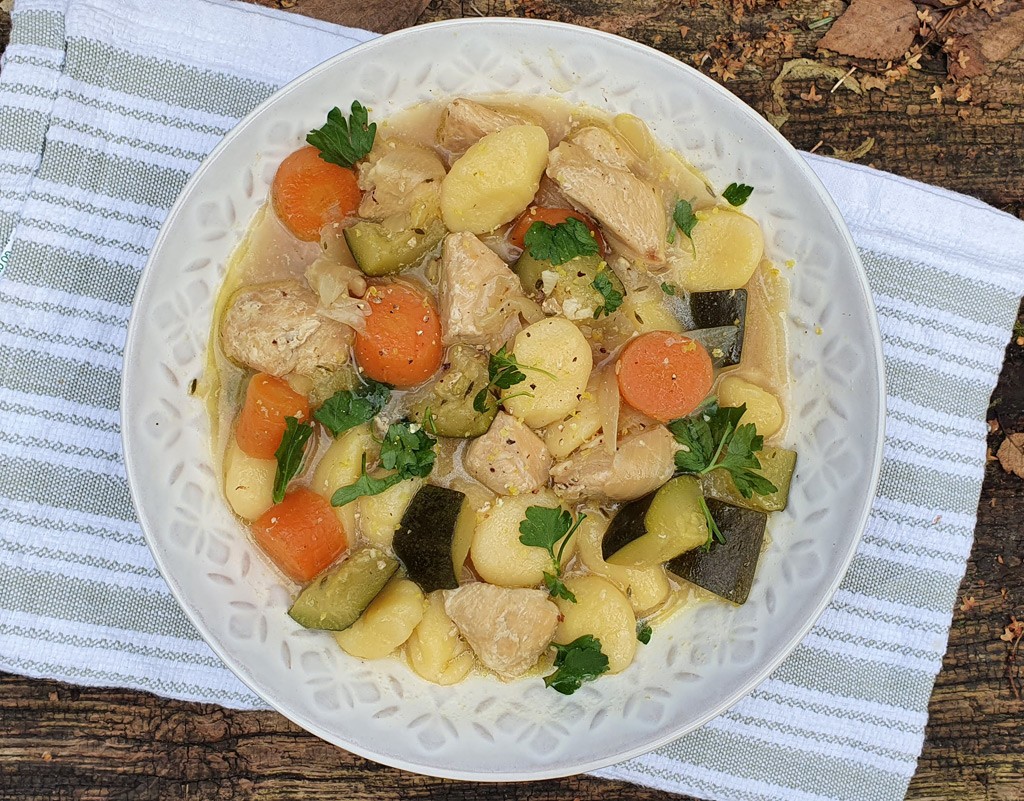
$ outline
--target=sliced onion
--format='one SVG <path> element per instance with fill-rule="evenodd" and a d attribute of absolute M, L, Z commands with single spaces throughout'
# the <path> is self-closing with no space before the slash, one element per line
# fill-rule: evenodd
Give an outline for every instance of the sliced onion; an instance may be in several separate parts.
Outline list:
<path fill-rule="evenodd" d="M 604 434 L 605 447 L 609 453 L 614 454 L 617 448 L 617 435 L 621 401 L 613 363 L 603 367 L 597 390 L 598 412 Z"/>

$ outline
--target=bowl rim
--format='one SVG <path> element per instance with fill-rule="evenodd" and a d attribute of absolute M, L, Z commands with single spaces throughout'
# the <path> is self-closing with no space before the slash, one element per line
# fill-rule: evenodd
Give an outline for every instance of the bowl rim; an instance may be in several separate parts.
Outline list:
<path fill-rule="evenodd" d="M 432 777 L 489 783 L 560 778 L 601 769 L 649 753 L 702 726 L 727 711 L 767 679 L 807 635 L 830 604 L 850 566 L 866 528 L 879 483 L 883 461 L 887 398 L 882 343 L 875 304 L 857 247 L 834 199 L 797 149 L 780 132 L 743 100 L 698 70 L 668 54 L 637 41 L 595 29 L 556 21 L 501 17 L 474 17 L 440 21 L 411 27 L 375 37 L 336 54 L 281 86 L 234 125 L 188 179 L 163 221 L 134 294 L 123 354 L 119 420 L 126 473 L 131 497 L 145 541 L 159 571 L 179 606 L 205 642 L 243 684 L 275 711 L 328 743 L 380 764 Z M 852 261 L 867 310 L 878 389 L 877 440 L 873 452 L 868 491 L 838 571 L 814 610 L 780 650 L 731 695 L 703 715 L 643 744 L 611 756 L 582 762 L 569 768 L 546 768 L 505 772 L 450 770 L 377 753 L 342 738 L 264 694 L 244 664 L 237 662 L 207 629 L 198 610 L 193 609 L 162 556 L 134 481 L 135 465 L 130 445 L 129 402 L 133 388 L 129 383 L 127 366 L 135 360 L 144 316 L 138 303 L 150 280 L 153 263 L 167 241 L 170 229 L 210 166 L 244 129 L 279 101 L 280 96 L 355 55 L 411 37 L 420 37 L 426 32 L 452 32 L 481 25 L 556 29 L 575 35 L 594 37 L 610 45 L 644 52 L 645 56 L 682 70 L 742 114 L 794 159 L 803 178 L 813 187 L 840 234 L 841 242 Z"/>

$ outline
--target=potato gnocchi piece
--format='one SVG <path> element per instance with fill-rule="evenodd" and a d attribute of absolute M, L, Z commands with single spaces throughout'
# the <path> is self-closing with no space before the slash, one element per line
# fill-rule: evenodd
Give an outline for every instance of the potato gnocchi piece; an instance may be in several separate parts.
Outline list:
<path fill-rule="evenodd" d="M 692 243 L 683 236 L 677 236 L 670 263 L 677 284 L 690 292 L 738 289 L 748 283 L 764 254 L 764 235 L 757 222 L 742 213 L 721 207 L 697 212 L 698 222 L 692 230 Z"/>
<path fill-rule="evenodd" d="M 590 634 L 600 641 L 602 651 L 609 659 L 609 673 L 619 673 L 633 661 L 637 646 L 636 631 L 636 617 L 628 599 L 612 582 L 603 577 L 595 575 L 568 576 L 563 582 L 576 599 L 576 604 L 561 598 L 555 600 L 562 618 L 554 635 L 554 643 L 567 644 L 584 635 Z"/>
<path fill-rule="evenodd" d="M 643 300 L 636 302 L 631 296 L 627 295 L 621 308 L 623 313 L 639 334 L 655 331 L 667 331 L 675 333 L 684 333 L 683 327 L 680 322 L 660 300 Z"/>
<path fill-rule="evenodd" d="M 602 371 L 593 371 L 580 401 L 573 410 L 559 421 L 549 424 L 544 433 L 544 441 L 553 459 L 563 459 L 597 434 L 602 428 L 601 408 L 599 401 L 599 387 Z"/>
<path fill-rule="evenodd" d="M 783 414 L 781 406 L 777 398 L 757 385 L 737 376 L 727 376 L 720 381 L 718 389 L 719 402 L 722 406 L 735 407 L 746 404 L 746 411 L 740 421 L 740 425 L 751 423 L 755 425 L 758 434 L 766 438 L 770 437 L 781 429 L 783 422 Z"/>
<path fill-rule="evenodd" d="M 526 519 L 526 510 L 529 506 L 560 507 L 560 500 L 549 488 L 533 494 L 499 498 L 490 507 L 479 514 L 470 551 L 473 566 L 484 582 L 503 587 L 521 588 L 536 587 L 543 582 L 543 573 L 552 569 L 551 557 L 544 548 L 524 545 L 520 541 L 519 524 Z M 568 562 L 575 548 L 575 538 L 570 538 L 563 554 L 563 565 Z"/>
<path fill-rule="evenodd" d="M 422 618 L 405 644 L 405 653 L 413 670 L 426 681 L 443 686 L 454 684 L 462 680 L 472 668 L 475 660 L 473 652 L 461 637 L 458 629 L 445 610 L 443 591 L 436 591 L 427 596 L 427 606 Z"/>
<path fill-rule="evenodd" d="M 597 509 L 587 509 L 585 519 L 576 531 L 577 552 L 581 561 L 594 574 L 605 577 L 617 586 L 628 598 L 636 616 L 646 616 L 662 605 L 669 596 L 671 589 L 664 566 L 636 567 L 609 564 L 602 556 L 602 543 L 610 520 Z"/>
<path fill-rule="evenodd" d="M 512 349 L 526 376 L 526 380 L 502 392 L 503 404 L 506 410 L 532 428 L 542 428 L 568 415 L 580 401 L 593 367 L 592 351 L 586 339 L 577 327 L 565 318 L 551 317 L 529 325 L 515 337 Z"/>
<path fill-rule="evenodd" d="M 335 640 L 346 653 L 364 659 L 376 659 L 385 656 L 406 642 L 423 617 L 427 606 L 426 598 L 415 583 L 407 579 L 396 578 L 391 580 L 370 604 L 359 619 L 347 629 L 334 633 Z"/>
<path fill-rule="evenodd" d="M 425 482 L 423 479 L 416 478 L 403 481 L 377 495 L 365 496 L 358 499 L 353 505 L 357 507 L 357 524 L 360 535 L 369 543 L 390 552 L 394 535 L 401 522 L 402 517 L 413 498 Z"/>
<path fill-rule="evenodd" d="M 527 208 L 537 191 L 548 160 L 548 138 L 543 128 L 533 125 L 515 125 L 484 136 L 467 150 L 453 165 L 441 184 L 441 209 L 443 222 L 450 231 L 484 234 L 511 220 Z"/>
<path fill-rule="evenodd" d="M 329 500 L 337 489 L 354 483 L 361 474 L 362 456 L 367 453 L 367 463 L 372 463 L 376 458 L 378 447 L 372 436 L 369 424 L 363 424 L 347 431 L 332 442 L 316 466 L 309 488 Z M 356 519 L 357 503 L 350 503 L 344 506 L 333 508 L 346 534 L 350 535 L 356 531 Z"/>
<path fill-rule="evenodd" d="M 232 433 L 224 460 L 224 494 L 231 508 L 238 516 L 248 521 L 256 520 L 273 505 L 273 488 L 277 466 L 276 459 L 265 460 L 252 457 L 240 449 Z"/>

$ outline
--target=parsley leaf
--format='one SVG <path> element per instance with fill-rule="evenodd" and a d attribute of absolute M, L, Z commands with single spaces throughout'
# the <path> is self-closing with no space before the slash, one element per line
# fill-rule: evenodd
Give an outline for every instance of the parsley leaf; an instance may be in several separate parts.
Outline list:
<path fill-rule="evenodd" d="M 644 622 L 638 624 L 636 637 L 639 642 L 646 645 L 650 642 L 652 634 L 652 629 L 650 625 Z"/>
<path fill-rule="evenodd" d="M 522 370 L 533 370 L 556 380 L 555 376 L 548 372 L 540 369 L 519 364 L 514 354 L 508 353 L 504 345 L 495 353 L 490 355 L 488 366 L 489 384 L 479 391 L 474 398 L 473 405 L 474 410 L 482 414 L 487 412 L 490 395 L 499 396 L 497 390 L 510 388 L 524 381 L 526 377 Z M 506 396 L 505 400 L 522 395 L 533 398 L 532 392 L 523 392 L 510 396 Z"/>
<path fill-rule="evenodd" d="M 751 185 L 732 183 L 722 193 L 723 198 L 731 205 L 735 207 L 742 206 L 750 196 L 754 189 Z"/>
<path fill-rule="evenodd" d="M 700 547 L 706 552 L 710 550 L 713 541 L 717 541 L 724 544 L 726 540 L 724 536 L 712 515 L 704 497 L 700 496 L 700 504 L 708 529 L 708 537 L 704 544 Z"/>
<path fill-rule="evenodd" d="M 313 425 L 309 423 L 299 423 L 297 418 L 289 416 L 285 418 L 286 429 L 279 446 L 275 452 L 275 457 L 277 461 L 273 492 L 273 501 L 278 504 L 284 500 L 287 485 L 300 469 L 305 451 L 305 445 L 313 432 Z"/>
<path fill-rule="evenodd" d="M 544 678 L 545 685 L 565 695 L 571 695 L 582 686 L 583 682 L 593 680 L 609 670 L 609 659 L 601 650 L 601 642 L 589 634 L 578 638 L 567 645 L 551 644 L 557 650 L 554 662 L 555 671 Z"/>
<path fill-rule="evenodd" d="M 531 506 L 526 509 L 526 519 L 520 522 L 519 528 L 520 534 L 519 541 L 524 545 L 546 549 L 552 558 L 553 573 L 543 573 L 544 581 L 551 595 L 576 603 L 576 598 L 560 579 L 562 573 L 561 560 L 569 539 L 586 517 L 582 515 L 574 522 L 570 512 L 559 507 L 552 508 L 539 506 Z M 556 554 L 555 547 L 560 540 L 561 544 Z"/>
<path fill-rule="evenodd" d="M 598 307 L 594 313 L 594 319 L 600 318 L 601 314 L 609 315 L 616 311 L 621 305 L 623 301 L 623 293 L 615 289 L 613 284 L 605 272 L 599 272 L 591 284 L 591 286 L 600 293 L 604 301 L 603 305 Z"/>
<path fill-rule="evenodd" d="M 675 224 L 687 237 L 692 239 L 692 232 L 699 220 L 696 216 L 690 203 L 684 200 L 678 200 L 673 213 L 673 220 Z"/>
<path fill-rule="evenodd" d="M 368 111 L 357 100 L 351 104 L 351 115 L 347 123 L 339 108 L 335 107 L 328 113 L 327 122 L 324 126 L 309 133 L 306 138 L 307 143 L 317 148 L 320 152 L 320 156 L 324 161 L 348 168 L 353 166 L 371 150 L 375 137 L 376 123 L 368 123 Z"/>
<path fill-rule="evenodd" d="M 684 446 L 675 456 L 676 469 L 680 473 L 702 475 L 719 468 L 728 471 L 738 491 L 747 499 L 753 494 L 766 495 L 776 492 L 777 488 L 759 472 L 761 465 L 756 455 L 763 447 L 763 437 L 757 434 L 754 424 L 738 425 L 746 409 L 745 403 L 738 407 L 719 407 L 716 403 L 702 407 L 693 415 L 673 421 L 667 425 L 677 442 Z"/>
<path fill-rule="evenodd" d="M 525 234 L 524 243 L 531 257 L 540 260 L 546 260 L 555 265 L 560 265 L 579 256 L 596 255 L 599 251 L 599 245 L 590 229 L 580 220 L 571 217 L 563 222 L 553 225 L 540 221 L 533 223 Z"/>
<path fill-rule="evenodd" d="M 406 422 L 399 422 L 391 425 L 381 444 L 380 466 L 388 470 L 395 470 L 393 474 L 380 478 L 370 476 L 366 469 L 366 454 L 362 456 L 361 474 L 355 483 L 336 490 L 331 499 L 332 506 L 344 506 L 360 497 L 379 494 L 404 480 L 416 477 L 426 477 L 432 471 L 436 457 L 434 447 L 436 440 L 429 436 L 424 429 Z"/>
<path fill-rule="evenodd" d="M 366 384 L 354 390 L 343 390 L 335 393 L 318 409 L 314 412 L 314 418 L 322 424 L 336 437 L 345 431 L 370 420 L 380 412 L 389 400 L 390 388 L 386 385 L 368 379 Z"/>
<path fill-rule="evenodd" d="M 676 287 L 666 282 L 662 282 L 661 287 L 662 291 L 667 295 L 672 296 L 676 295 Z"/>

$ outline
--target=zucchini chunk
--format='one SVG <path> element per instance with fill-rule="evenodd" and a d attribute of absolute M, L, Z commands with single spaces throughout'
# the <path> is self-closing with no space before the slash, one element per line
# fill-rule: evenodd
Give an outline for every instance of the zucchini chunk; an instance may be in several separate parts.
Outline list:
<path fill-rule="evenodd" d="M 363 221 L 344 230 L 344 235 L 350 251 L 360 270 L 368 276 L 381 276 L 395 273 L 417 265 L 426 255 L 440 244 L 448 230 L 440 220 L 436 218 L 423 227 L 393 230 L 379 223 Z"/>
<path fill-rule="evenodd" d="M 727 470 L 713 470 L 703 476 L 701 480 L 703 492 L 707 498 L 712 498 L 734 506 L 766 513 L 784 510 L 788 503 L 788 497 L 797 459 L 797 452 L 782 448 L 766 448 L 757 454 L 761 467 L 760 473 L 777 488 L 777 492 L 764 496 L 753 494 L 751 498 L 746 498 L 739 492 Z"/>
<path fill-rule="evenodd" d="M 343 562 L 325 571 L 304 589 L 293 604 L 288 613 L 295 621 L 306 628 L 323 630 L 340 631 L 352 625 L 375 598 L 398 569 L 398 561 L 378 548 L 367 548 L 353 553 Z"/>
<path fill-rule="evenodd" d="M 511 268 L 519 277 L 525 293 L 536 299 L 548 297 L 554 300 L 568 319 L 593 319 L 596 311 L 605 305 L 604 295 L 592 285 L 599 274 L 606 275 L 612 289 L 624 295 L 625 289 L 619 277 L 598 255 L 578 256 L 563 264 L 553 265 L 550 261 L 536 259 L 526 250 Z"/>
<path fill-rule="evenodd" d="M 741 360 L 743 343 L 743 326 L 730 325 L 711 328 L 700 329 L 686 332 L 688 336 L 703 345 L 711 357 L 714 368 L 721 368 L 739 364 Z"/>
<path fill-rule="evenodd" d="M 668 561 L 667 568 L 677 576 L 739 605 L 747 600 L 762 547 L 767 518 L 765 513 L 742 508 L 710 499 L 706 503 L 726 542 L 713 542 L 708 550 L 696 549 Z"/>
<path fill-rule="evenodd" d="M 449 350 L 442 368 L 442 375 L 412 402 L 409 413 L 411 419 L 427 428 L 427 433 L 456 438 L 470 438 L 479 436 L 487 432 L 497 412 L 497 405 L 489 402 L 484 412 L 478 412 L 473 406 L 476 395 L 489 385 L 488 357 L 468 345 L 455 345 Z M 430 421 L 426 420 L 428 408 L 430 412 Z"/>
<path fill-rule="evenodd" d="M 456 539 L 461 511 L 468 506 L 464 503 L 466 496 L 462 492 L 427 484 L 420 489 L 406 510 L 393 541 L 394 551 L 410 578 L 426 593 L 447 589 L 456 589 L 459 585 L 456 567 L 458 549 Z"/>
<path fill-rule="evenodd" d="M 712 356 L 715 367 L 725 367 L 740 364 L 743 347 L 747 301 L 747 291 L 743 289 L 691 293 L 689 297 L 690 310 L 695 330 L 688 334 L 701 343 Z"/>
<path fill-rule="evenodd" d="M 689 476 L 679 476 L 669 481 L 653 493 L 624 505 L 612 520 L 603 540 L 602 549 L 605 560 L 611 564 L 629 566 L 652 566 L 659 565 L 685 552 L 703 545 L 708 539 L 707 523 L 700 505 L 701 492 L 699 479 Z"/>

